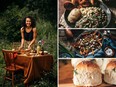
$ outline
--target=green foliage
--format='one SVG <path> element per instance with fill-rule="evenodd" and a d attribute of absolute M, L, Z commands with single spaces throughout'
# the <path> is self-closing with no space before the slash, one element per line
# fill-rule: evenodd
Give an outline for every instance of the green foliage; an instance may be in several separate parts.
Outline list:
<path fill-rule="evenodd" d="M 21 9 L 17 6 L 15 5 L 11 5 L 13 6 L 9 6 L 6 11 L 2 14 L 0 16 L 1 17 L 0 22 L 0 34 L 1 36 L 0 37 L 5 38 L 5 39 L 13 42 L 14 41 L 20 41 L 20 35 L 21 37 L 20 32 L 21 24 L 22 20 L 25 16 L 30 15 L 33 17 L 36 17 L 36 11 L 34 12 L 27 10 L 29 9 L 25 7 Z"/>
<path fill-rule="evenodd" d="M 34 11 L 35 9 L 38 10 L 39 15 L 40 13 L 41 18 L 49 20 L 54 24 L 56 24 L 57 20 L 56 22 L 57 16 L 57 0 L 34 0 L 36 1 L 31 0 L 27 0 L 27 4 L 26 5 L 29 9 Z M 52 18 L 52 19 L 51 20 L 51 18 Z"/>
<path fill-rule="evenodd" d="M 44 34 L 42 35 L 46 34 L 47 35 L 45 36 L 50 35 L 54 33 L 56 33 L 56 24 L 51 23 L 53 22 L 48 21 L 44 18 L 41 16 L 41 12 L 39 13 L 38 14 L 38 9 L 33 11 L 31 11 L 26 7 L 25 7 L 21 9 L 16 5 L 12 4 L 12 6 L 8 6 L 6 11 L 4 13 L 0 14 L 1 19 L 0 20 L 0 37 L 10 41 L 12 42 L 15 41 L 20 41 L 20 31 L 22 19 L 26 16 L 30 15 L 36 19 L 37 24 L 37 28 L 40 29 L 41 29 L 40 32 L 41 32 L 42 29 L 43 33 L 40 34 Z M 44 33 L 45 28 L 46 30 Z M 54 26 L 54 30 L 53 28 Z"/>
<path fill-rule="evenodd" d="M 18 6 L 13 7 L 15 6 L 12 7 L 8 7 L 8 8 L 4 13 L 2 16 L 1 20 L 0 18 L 0 23 L 1 27 L 0 25 L 1 32 L 0 30 L 1 35 L 5 37 L 5 39 L 10 39 L 8 40 L 14 41 L 12 40 L 16 38 L 13 37 L 19 36 L 16 34 L 19 34 L 19 30 L 18 29 L 20 25 L 21 21 L 19 18 L 19 15 L 17 13 L 18 9 L 19 11 Z"/>
<path fill-rule="evenodd" d="M 0 54 L 0 64 L 4 64 L 3 56 L 2 51 L 2 49 L 11 49 L 12 46 L 10 42 L 6 40 L 2 39 L 1 41 L 0 39 L 1 44 L 0 42 L 0 51 L 1 49 Z"/>
<path fill-rule="evenodd" d="M 57 87 L 57 64 L 56 62 L 53 68 L 49 73 L 45 73 L 45 75 L 38 81 L 34 81 L 34 84 L 30 86 L 35 87 Z"/>
<path fill-rule="evenodd" d="M 54 56 L 56 60 L 57 55 L 56 54 L 57 48 L 56 50 L 57 45 L 56 47 L 57 41 L 57 34 L 55 25 L 52 25 L 51 22 L 43 20 L 41 18 L 37 19 L 40 21 L 38 22 L 37 23 L 37 33 L 38 33 L 37 37 L 37 41 L 42 40 L 44 40 L 45 44 L 44 45 L 44 49 L 48 51 L 49 52 L 54 55 Z"/>

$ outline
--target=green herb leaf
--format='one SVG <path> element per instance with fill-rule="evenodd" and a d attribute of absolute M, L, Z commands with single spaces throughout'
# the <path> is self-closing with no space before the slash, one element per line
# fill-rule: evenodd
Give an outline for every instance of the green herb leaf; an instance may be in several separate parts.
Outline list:
<path fill-rule="evenodd" d="M 76 70 L 73 71 L 75 72 L 73 73 L 78 74 Z"/>
<path fill-rule="evenodd" d="M 114 70 L 112 71 L 116 72 L 116 68 L 115 68 L 111 70 Z"/>
<path fill-rule="evenodd" d="M 95 63 L 96 61 L 97 60 L 94 59 L 90 60 L 91 62 Z"/>

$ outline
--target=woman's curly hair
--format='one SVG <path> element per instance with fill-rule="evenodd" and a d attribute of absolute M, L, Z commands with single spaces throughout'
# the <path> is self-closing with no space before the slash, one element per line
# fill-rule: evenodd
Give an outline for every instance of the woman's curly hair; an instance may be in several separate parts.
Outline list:
<path fill-rule="evenodd" d="M 26 28 L 26 18 L 30 18 L 31 20 L 31 26 L 33 29 L 36 25 L 36 24 L 35 20 L 30 16 L 28 16 L 24 18 L 22 22 L 22 27 Z"/>

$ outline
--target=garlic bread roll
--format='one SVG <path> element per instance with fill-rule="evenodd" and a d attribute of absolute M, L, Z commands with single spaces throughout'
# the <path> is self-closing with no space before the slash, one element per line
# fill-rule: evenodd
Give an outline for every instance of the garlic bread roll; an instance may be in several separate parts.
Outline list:
<path fill-rule="evenodd" d="M 96 86 L 101 84 L 102 82 L 102 76 L 99 66 L 95 63 L 91 61 L 83 61 L 77 65 L 74 70 L 73 79 L 73 81 L 74 85 L 79 86 Z"/>
<path fill-rule="evenodd" d="M 116 85 L 116 61 L 112 60 L 114 61 L 110 61 L 107 65 L 106 70 L 105 68 L 104 81 L 107 83 Z"/>

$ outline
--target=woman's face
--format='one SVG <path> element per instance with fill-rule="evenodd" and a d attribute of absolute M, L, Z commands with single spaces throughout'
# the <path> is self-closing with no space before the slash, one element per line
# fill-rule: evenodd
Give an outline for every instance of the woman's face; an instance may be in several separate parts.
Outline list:
<path fill-rule="evenodd" d="M 29 27 L 31 26 L 31 19 L 30 18 L 26 18 L 26 26 Z"/>

